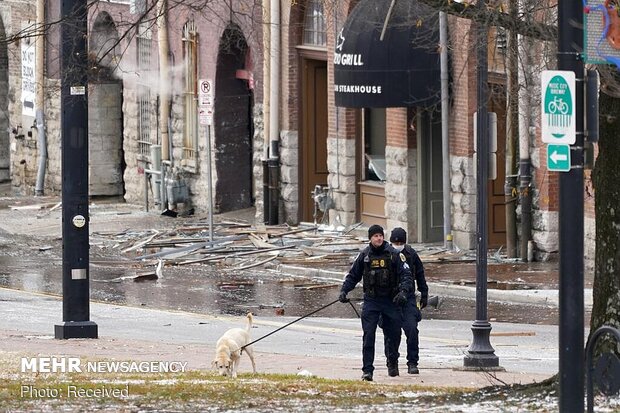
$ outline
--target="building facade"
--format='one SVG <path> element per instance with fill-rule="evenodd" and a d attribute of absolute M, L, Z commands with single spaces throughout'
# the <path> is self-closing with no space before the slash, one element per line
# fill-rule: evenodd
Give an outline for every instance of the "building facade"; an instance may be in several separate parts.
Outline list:
<path fill-rule="evenodd" d="M 388 17 L 389 0 L 250 0 L 210 2 L 210 9 L 201 10 L 177 3 L 120 1 L 95 3 L 89 8 L 88 33 L 90 59 L 89 108 L 90 196 L 120 196 L 131 203 L 166 199 L 161 209 L 177 204 L 203 212 L 209 210 L 208 188 L 212 189 L 215 213 L 256 206 L 258 222 L 265 219 L 265 161 L 272 158 L 278 166 L 276 201 L 279 223 L 313 222 L 343 225 L 380 223 L 389 229 L 399 225 L 408 231 L 411 241 L 442 242 L 444 235 L 443 194 L 448 191 L 451 233 L 458 248 L 474 249 L 476 234 L 476 176 L 474 164 L 474 113 L 476 109 L 477 68 L 474 31 L 469 20 L 448 15 L 449 95 L 447 166 L 443 157 L 441 95 L 429 86 L 437 77 L 412 73 L 406 85 L 394 76 L 395 91 L 363 89 L 366 99 L 341 97 L 351 91 L 340 76 L 370 67 L 376 48 L 386 53 L 415 25 L 417 41 L 405 38 L 403 54 L 411 44 L 424 51 L 417 57 L 439 63 L 437 12 L 416 17 L 418 2 L 397 2 L 407 8 Z M 45 193 L 59 193 L 61 186 L 59 30 L 58 25 L 47 26 L 45 39 L 22 35 L 37 19 L 37 1 L 0 2 L 0 38 L 16 40 L 0 42 L 0 122 L 0 180 L 10 179 L 16 193 L 33 194 L 39 181 Z M 520 196 L 525 189 L 533 196 L 531 243 L 537 260 L 553 258 L 558 248 L 558 174 L 546 171 L 544 145 L 540 139 L 537 75 L 519 70 L 519 123 L 521 150 L 531 162 L 531 186 L 526 189 L 505 185 L 509 169 L 505 166 L 509 87 L 500 33 L 489 30 L 488 108 L 497 114 L 497 177 L 488 184 L 489 245 L 495 249 L 506 245 L 506 203 L 516 202 L 517 233 L 520 238 L 521 207 Z M 593 192 L 590 179 L 586 182 L 586 255 L 593 258 L 594 240 Z M 33 54 L 30 43 L 43 43 L 43 88 L 37 89 L 36 67 L 18 57 Z M 60 1 L 48 1 L 42 11 L 46 22 L 56 22 L 60 16 Z M 393 96 L 402 87 L 412 98 L 386 104 L 372 97 Z M 37 108 L 44 114 L 44 142 L 35 118 Z M 201 98 L 200 80 L 208 80 L 212 88 L 208 96 Z M 354 36 L 364 53 L 347 51 Z M 164 167 L 168 178 L 162 187 L 156 172 Z M 394 64 L 389 53 L 382 64 Z M 43 100 L 42 109 L 29 101 Z M 447 173 L 449 188 L 442 186 Z M 421 90 L 434 92 L 423 98 Z"/>

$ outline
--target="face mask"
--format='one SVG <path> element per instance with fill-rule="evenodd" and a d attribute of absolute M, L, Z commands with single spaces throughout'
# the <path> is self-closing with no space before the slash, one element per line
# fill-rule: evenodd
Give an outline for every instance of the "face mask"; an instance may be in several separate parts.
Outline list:
<path fill-rule="evenodd" d="M 393 248 L 399 252 L 401 252 L 403 250 L 404 246 L 405 245 L 393 245 Z"/>

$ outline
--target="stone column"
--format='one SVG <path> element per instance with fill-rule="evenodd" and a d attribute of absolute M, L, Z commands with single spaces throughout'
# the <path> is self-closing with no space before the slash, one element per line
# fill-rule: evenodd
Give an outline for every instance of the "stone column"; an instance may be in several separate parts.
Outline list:
<path fill-rule="evenodd" d="M 329 194 L 332 198 L 334 202 L 334 208 L 329 211 L 329 223 L 333 225 L 350 225 L 355 223 L 356 215 L 356 187 L 357 189 L 355 161 L 356 163 L 355 149 L 356 147 L 354 139 L 347 139 L 330 136 L 327 141 L 328 149 L 328 168 L 329 174 L 328 178 Z"/>

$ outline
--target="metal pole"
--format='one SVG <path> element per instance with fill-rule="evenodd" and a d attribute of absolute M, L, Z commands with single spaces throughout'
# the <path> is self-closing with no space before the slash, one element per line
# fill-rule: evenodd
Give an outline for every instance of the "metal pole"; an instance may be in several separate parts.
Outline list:
<path fill-rule="evenodd" d="M 464 368 L 483 369 L 499 368 L 499 359 L 495 354 L 490 342 L 491 325 L 488 321 L 487 310 L 487 202 L 489 167 L 489 135 L 487 105 L 488 94 L 487 89 L 487 73 L 488 69 L 487 50 L 487 27 L 479 22 L 477 44 L 477 64 L 478 68 L 477 79 L 477 150 L 476 163 L 477 177 L 476 181 L 477 189 L 477 204 L 476 208 L 477 230 L 476 287 L 476 319 L 472 325 L 473 340 L 464 359 Z M 486 7 L 484 0 L 479 0 L 478 5 L 482 10 Z"/>
<path fill-rule="evenodd" d="M 213 206 L 212 183 L 212 170 L 211 139 L 211 126 L 207 124 L 206 129 L 206 140 L 207 162 L 207 170 L 208 192 L 208 196 L 209 210 L 208 214 L 209 228 L 209 240 L 213 242 Z"/>
<path fill-rule="evenodd" d="M 441 111 L 442 133 L 442 168 L 443 206 L 444 240 L 444 248 L 452 250 L 451 231 L 451 209 L 450 204 L 451 200 L 450 179 L 449 133 L 449 91 L 447 29 L 447 18 L 446 13 L 440 11 L 439 18 L 440 37 L 441 81 Z"/>
<path fill-rule="evenodd" d="M 583 170 L 584 120 L 584 66 L 580 53 L 583 48 L 583 5 L 579 2 L 564 1 L 558 1 L 558 68 L 562 70 L 573 71 L 576 77 L 575 110 L 576 143 L 570 147 L 572 163 L 570 172 L 561 172 L 559 178 L 559 250 L 560 254 L 559 319 L 559 411 L 568 413 L 584 411 L 584 220 L 584 174 Z"/>
<path fill-rule="evenodd" d="M 63 292 L 63 323 L 55 325 L 55 339 L 84 338 L 98 338 L 98 325 L 89 320 L 89 238 L 88 173 L 88 90 L 87 76 L 88 64 L 86 41 L 87 35 L 87 0 L 66 0 L 61 3 L 62 22 L 61 27 L 61 131 L 62 206 L 63 270 L 62 288 Z"/>

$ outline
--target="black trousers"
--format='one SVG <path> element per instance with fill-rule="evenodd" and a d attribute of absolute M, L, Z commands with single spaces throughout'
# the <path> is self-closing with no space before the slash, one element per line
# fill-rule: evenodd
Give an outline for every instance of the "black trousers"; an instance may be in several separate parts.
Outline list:
<path fill-rule="evenodd" d="M 402 308 L 402 318 L 400 323 L 405 334 L 407 347 L 407 365 L 417 365 L 419 360 L 419 339 L 418 322 L 421 321 L 421 311 L 416 307 L 415 296 L 411 295 L 406 303 Z M 399 350 L 401 339 L 401 335 L 399 330 L 398 334 L 388 336 L 384 336 L 384 348 L 387 361 L 387 364 L 396 364 L 400 355 Z"/>
<path fill-rule="evenodd" d="M 384 323 L 383 328 L 384 332 L 384 336 L 388 337 L 395 345 L 400 343 L 400 336 L 402 325 L 402 312 L 400 307 L 393 303 L 391 298 L 387 297 L 383 298 L 371 298 L 365 296 L 361 316 L 361 320 L 363 332 L 363 344 L 362 348 L 363 364 L 362 371 L 365 373 L 373 373 L 374 369 L 375 348 L 376 334 L 379 318 L 382 317 Z"/>

